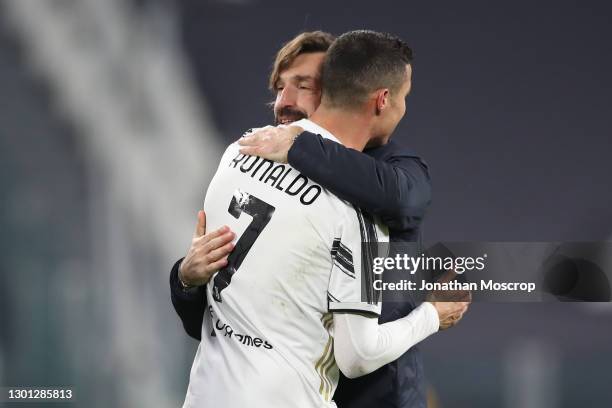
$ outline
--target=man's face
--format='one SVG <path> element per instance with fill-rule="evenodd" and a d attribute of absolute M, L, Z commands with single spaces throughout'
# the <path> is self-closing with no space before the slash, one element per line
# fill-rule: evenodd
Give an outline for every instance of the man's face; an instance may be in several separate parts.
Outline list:
<path fill-rule="evenodd" d="M 390 101 L 389 107 L 383 113 L 380 118 L 377 131 L 377 139 L 380 138 L 385 144 L 405 114 L 406 108 L 406 100 L 411 88 L 411 80 L 412 70 L 410 65 L 406 65 L 406 76 L 404 81 L 398 90 L 390 93 L 389 97 Z"/>
<path fill-rule="evenodd" d="M 289 67 L 280 73 L 278 81 L 276 85 L 276 99 L 274 105 L 274 111 L 276 124 L 285 124 L 302 119 L 307 118 L 316 110 L 320 103 L 321 97 L 320 72 L 325 53 L 321 52 L 314 53 L 305 53 L 298 56 Z"/>

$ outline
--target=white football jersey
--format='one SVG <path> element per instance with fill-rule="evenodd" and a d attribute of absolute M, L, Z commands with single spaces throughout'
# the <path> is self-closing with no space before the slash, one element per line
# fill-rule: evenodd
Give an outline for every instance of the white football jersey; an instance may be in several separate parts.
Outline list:
<path fill-rule="evenodd" d="M 228 259 L 228 266 L 216 274 L 207 285 L 207 307 L 202 328 L 202 338 L 193 363 L 184 407 L 264 408 L 289 407 L 296 408 L 335 407 L 332 398 L 339 376 L 333 353 L 333 321 L 331 312 L 344 310 L 380 314 L 380 292 L 373 290 L 372 253 L 367 249 L 362 250 L 362 242 L 388 241 L 388 233 L 383 226 L 301 174 L 291 166 L 240 154 L 236 143 L 228 147 L 207 192 L 204 206 L 209 232 L 226 224 L 237 234 L 236 246 Z M 335 140 L 330 133 L 307 119 L 294 123 L 307 130 Z"/>

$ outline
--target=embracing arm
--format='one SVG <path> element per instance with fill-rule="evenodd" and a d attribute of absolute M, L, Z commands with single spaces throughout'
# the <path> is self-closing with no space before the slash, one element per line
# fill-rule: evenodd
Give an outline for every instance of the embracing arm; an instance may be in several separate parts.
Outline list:
<path fill-rule="evenodd" d="M 397 359 L 413 346 L 438 330 L 438 316 L 435 308 L 431 303 L 425 302 L 415 309 L 407 316 L 394 321 L 379 325 L 378 318 L 352 313 L 334 313 L 334 354 L 338 367 L 347 378 L 353 378 L 368 374 Z"/>
<path fill-rule="evenodd" d="M 266 159 L 290 164 L 306 176 L 328 189 L 339 197 L 373 214 L 378 215 L 389 228 L 396 230 L 417 229 L 431 200 L 431 186 L 426 164 L 416 156 L 407 152 L 392 142 L 387 145 L 367 150 L 367 154 L 348 148 L 310 132 L 305 132 L 300 126 L 267 126 L 247 135 L 239 140 L 240 153 L 262 157 Z"/>
<path fill-rule="evenodd" d="M 427 167 L 418 157 L 399 152 L 384 160 L 378 160 L 367 154 L 346 147 L 308 132 L 303 132 L 295 140 L 288 153 L 288 162 L 306 176 L 321 184 L 340 197 L 369 212 L 387 219 L 391 218 L 399 222 L 406 228 L 415 227 L 420 223 L 431 200 L 431 186 Z"/>
<path fill-rule="evenodd" d="M 424 302 L 405 317 L 379 325 L 377 316 L 368 316 L 356 313 L 334 313 L 334 355 L 337 364 L 342 373 L 349 378 L 353 378 L 368 374 L 395 360 L 412 347 L 432 334 L 449 326 L 441 323 L 450 320 L 459 320 L 468 307 L 469 302 Z"/>
<path fill-rule="evenodd" d="M 241 146 L 240 153 L 254 155 L 278 162 L 287 162 L 306 176 L 330 190 L 339 197 L 356 205 L 372 214 L 379 216 L 390 229 L 403 231 L 417 228 L 423 217 L 431 199 L 431 186 L 427 166 L 420 158 L 397 145 L 392 141 L 386 145 L 370 149 L 364 153 L 351 149 L 312 133 L 306 132 L 298 126 L 261 128 L 237 141 Z"/>
<path fill-rule="evenodd" d="M 216 272 L 227 264 L 227 256 L 235 246 L 232 242 L 236 235 L 225 226 L 206 234 L 206 214 L 201 209 L 198 213 L 196 226 L 190 247 L 185 258 L 182 258 L 175 263 L 170 273 L 170 286 L 172 303 L 183 324 L 185 330 L 187 334 L 197 340 L 201 340 L 201 330 L 206 304 L 206 294 L 205 285 Z"/>
<path fill-rule="evenodd" d="M 368 239 L 364 231 L 373 230 L 377 232 L 380 242 L 386 242 L 386 236 L 378 234 L 381 230 L 380 226 L 373 223 L 369 215 L 356 208 L 352 214 L 357 216 L 357 222 L 351 222 L 351 214 L 348 210 L 345 219 L 340 219 L 341 227 L 336 233 L 332 247 L 332 266 L 327 291 L 328 309 L 333 315 L 333 331 L 334 357 L 339 368 L 346 377 L 353 378 L 367 374 L 395 360 L 416 344 L 437 331 L 445 328 L 444 322 L 451 318 L 458 321 L 467 308 L 469 302 L 453 302 L 427 301 L 413 310 L 406 316 L 390 322 L 379 324 L 379 316 L 382 309 L 382 293 L 375 289 L 375 285 L 364 286 L 364 282 L 373 282 L 378 279 L 370 261 L 375 255 L 368 246 L 364 247 L 360 244 Z"/>
<path fill-rule="evenodd" d="M 201 340 L 201 330 L 206 304 L 206 297 L 205 286 L 200 286 L 188 289 L 185 289 L 181 283 L 178 276 L 178 270 L 183 259 L 183 257 L 174 264 L 170 274 L 170 279 L 171 299 L 175 310 L 182 322 L 185 332 L 191 337 L 197 340 Z"/>

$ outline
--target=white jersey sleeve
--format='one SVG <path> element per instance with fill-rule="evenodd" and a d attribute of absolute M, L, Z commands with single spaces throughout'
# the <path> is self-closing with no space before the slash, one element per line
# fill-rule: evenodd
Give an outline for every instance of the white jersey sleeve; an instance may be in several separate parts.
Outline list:
<path fill-rule="evenodd" d="M 370 373 L 398 358 L 413 346 L 437 331 L 439 327 L 439 320 L 436 308 L 430 302 L 424 302 L 405 317 L 379 325 L 378 319 L 350 313 L 334 313 L 333 317 L 334 325 L 334 355 L 338 366 L 345 376 L 353 378 Z"/>
<path fill-rule="evenodd" d="M 333 263 L 328 290 L 328 309 L 332 312 L 344 311 L 351 312 L 364 312 L 379 316 L 381 311 L 381 290 L 375 290 L 373 283 L 376 277 L 373 271 L 373 258 L 378 256 L 376 250 L 379 242 L 388 242 L 388 234 L 385 227 L 368 214 L 354 207 L 347 207 L 345 218 L 340 226 L 338 235 L 333 241 L 331 254 Z M 368 242 L 374 245 L 363 244 Z"/>

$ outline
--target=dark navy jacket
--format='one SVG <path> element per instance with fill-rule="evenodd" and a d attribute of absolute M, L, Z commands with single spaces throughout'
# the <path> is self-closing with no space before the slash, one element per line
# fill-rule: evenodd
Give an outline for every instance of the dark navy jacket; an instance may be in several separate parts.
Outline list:
<path fill-rule="evenodd" d="M 392 141 L 383 146 L 367 149 L 362 153 L 305 131 L 296 140 L 289 152 L 288 163 L 304 175 L 328 189 L 339 197 L 379 217 L 390 228 L 390 241 L 418 241 L 420 232 L 419 228 L 431 198 L 431 186 L 427 166 L 419 157 Z M 334 397 L 339 408 L 400 408 L 426 408 L 426 397 L 421 357 L 417 345 L 395 361 L 367 375 L 354 379 L 348 379 L 342 375 Z M 172 302 L 188 335 L 200 341 L 206 299 L 204 287 L 183 291 L 178 280 L 179 259 L 171 270 L 170 281 Z M 395 320 L 408 314 L 417 306 L 411 298 L 402 302 L 384 303 L 379 323 Z"/>

